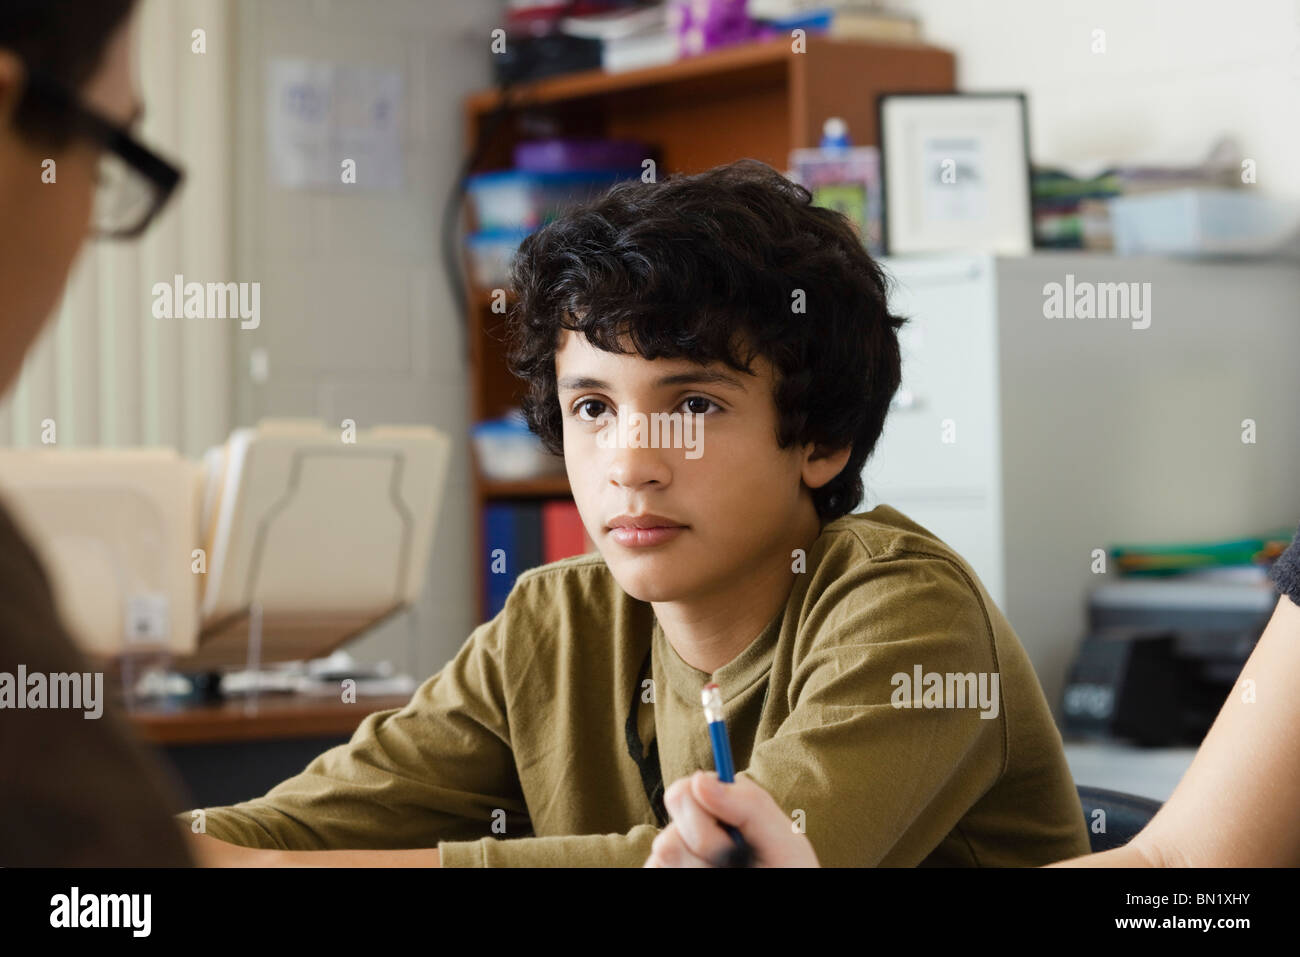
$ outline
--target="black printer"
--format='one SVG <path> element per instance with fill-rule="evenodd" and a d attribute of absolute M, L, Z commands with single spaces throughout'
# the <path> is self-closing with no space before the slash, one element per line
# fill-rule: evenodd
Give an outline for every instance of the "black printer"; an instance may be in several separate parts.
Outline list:
<path fill-rule="evenodd" d="M 1063 734 L 1071 738 L 1116 740 L 1144 746 L 1198 746 L 1206 735 L 1270 618 L 1278 595 L 1258 569 L 1243 568 L 1238 580 L 1216 576 L 1182 575 L 1175 578 L 1126 579 L 1101 585 L 1088 596 L 1088 627 L 1067 678 L 1062 700 Z"/>

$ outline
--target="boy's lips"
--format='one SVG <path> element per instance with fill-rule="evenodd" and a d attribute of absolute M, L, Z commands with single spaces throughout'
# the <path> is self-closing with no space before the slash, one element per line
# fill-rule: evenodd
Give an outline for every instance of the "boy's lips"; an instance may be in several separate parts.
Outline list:
<path fill-rule="evenodd" d="M 636 515 L 622 514 L 610 520 L 607 524 L 610 529 L 622 527 L 642 529 L 684 527 L 684 523 L 679 522 L 674 519 L 648 512 Z"/>
<path fill-rule="evenodd" d="M 612 527 L 609 534 L 617 543 L 629 547 L 639 547 L 657 545 L 671 540 L 686 530 L 687 526 L 663 526 L 644 528 L 626 526 Z"/>
<path fill-rule="evenodd" d="M 676 537 L 688 527 L 674 519 L 652 513 L 642 513 L 637 515 L 623 514 L 609 521 L 607 525 L 610 535 L 617 543 L 629 547 L 641 547 L 662 544 Z"/>

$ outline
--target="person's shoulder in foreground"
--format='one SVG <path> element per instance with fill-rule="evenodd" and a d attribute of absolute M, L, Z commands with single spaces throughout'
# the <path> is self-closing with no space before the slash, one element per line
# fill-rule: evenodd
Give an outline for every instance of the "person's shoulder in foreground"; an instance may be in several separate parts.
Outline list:
<path fill-rule="evenodd" d="M 192 862 L 179 833 L 166 816 L 180 805 L 177 785 L 157 759 L 136 741 L 114 702 L 104 700 L 103 672 L 95 675 L 59 620 L 50 587 L 38 558 L 0 501 L 0 671 L 14 694 L 28 696 L 29 688 L 18 685 L 15 675 L 42 676 L 53 688 L 57 676 L 90 677 L 95 702 L 83 708 L 17 707 L 0 692 L 0 763 L 4 770 L 4 784 L 0 791 L 0 866 L 187 866 Z"/>

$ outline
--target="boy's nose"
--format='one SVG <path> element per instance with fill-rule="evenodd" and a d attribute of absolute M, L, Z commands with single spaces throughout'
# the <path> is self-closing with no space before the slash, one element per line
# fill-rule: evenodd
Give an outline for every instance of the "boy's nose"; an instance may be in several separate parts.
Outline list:
<path fill-rule="evenodd" d="M 671 468 L 664 449 L 656 447 L 649 436 L 625 428 L 622 435 L 611 427 L 608 473 L 610 483 L 629 488 L 637 488 L 652 482 L 667 486 L 671 480 Z"/>

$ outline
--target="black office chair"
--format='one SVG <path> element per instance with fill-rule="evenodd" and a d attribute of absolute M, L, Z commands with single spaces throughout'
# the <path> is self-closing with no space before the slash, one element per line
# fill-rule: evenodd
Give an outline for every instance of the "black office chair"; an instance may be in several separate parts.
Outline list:
<path fill-rule="evenodd" d="M 1159 801 L 1130 794 L 1082 785 L 1077 787 L 1093 853 L 1114 849 L 1127 844 L 1152 818 L 1162 805 Z M 1098 832 L 1095 828 L 1094 816 L 1098 809 L 1104 812 L 1104 827 L 1104 831 Z"/>

